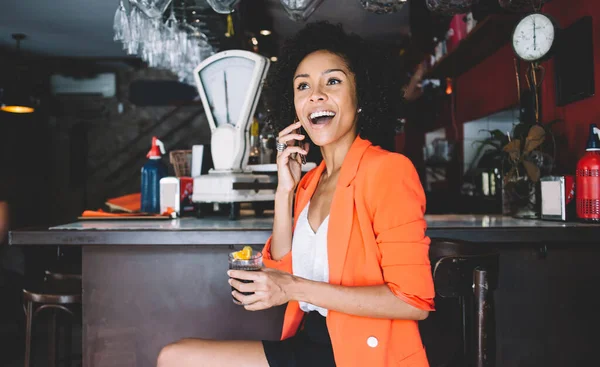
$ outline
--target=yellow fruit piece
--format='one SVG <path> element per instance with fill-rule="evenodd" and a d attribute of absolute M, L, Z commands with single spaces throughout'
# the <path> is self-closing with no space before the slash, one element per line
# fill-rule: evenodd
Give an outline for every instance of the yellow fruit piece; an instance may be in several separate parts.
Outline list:
<path fill-rule="evenodd" d="M 241 250 L 233 253 L 233 255 L 234 259 L 241 260 L 247 260 L 251 259 L 252 255 L 252 249 L 250 246 L 246 246 Z"/>
<path fill-rule="evenodd" d="M 245 260 L 247 260 L 251 259 L 253 253 L 253 249 L 249 246 L 245 246 L 242 251 L 243 255 Z"/>

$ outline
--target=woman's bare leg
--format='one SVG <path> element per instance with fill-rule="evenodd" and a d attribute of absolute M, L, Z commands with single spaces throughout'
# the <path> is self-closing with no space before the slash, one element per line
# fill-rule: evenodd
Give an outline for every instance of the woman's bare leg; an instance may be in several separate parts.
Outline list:
<path fill-rule="evenodd" d="M 202 367 L 206 366 L 211 367 L 269 367 L 261 341 L 223 341 L 196 339 L 183 339 L 167 346 L 162 349 L 158 357 L 157 367 Z"/>

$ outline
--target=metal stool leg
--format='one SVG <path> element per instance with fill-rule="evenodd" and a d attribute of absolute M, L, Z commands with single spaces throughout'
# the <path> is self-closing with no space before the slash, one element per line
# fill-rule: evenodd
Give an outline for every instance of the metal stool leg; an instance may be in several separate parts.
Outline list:
<path fill-rule="evenodd" d="M 64 352 L 65 358 L 64 367 L 71 367 L 72 363 L 72 335 L 73 315 L 65 315 L 65 319 L 68 319 L 68 321 L 64 323 L 64 339 L 65 347 Z"/>
<path fill-rule="evenodd" d="M 489 291 L 489 280 L 488 273 L 485 269 L 479 268 L 475 268 L 473 276 L 474 280 L 475 312 L 476 317 L 475 322 L 476 343 L 475 364 L 476 367 L 495 367 L 495 338 L 493 304 L 492 292 Z"/>
<path fill-rule="evenodd" d="M 461 324 L 461 332 L 462 336 L 461 340 L 462 346 L 462 354 L 456 365 L 469 367 L 471 362 L 469 357 L 470 355 L 470 345 L 471 347 L 470 338 L 471 334 L 469 329 L 469 301 L 471 301 L 470 297 L 460 296 L 458 298 L 461 315 L 460 314 Z"/>
<path fill-rule="evenodd" d="M 25 349 L 24 366 L 29 367 L 30 365 L 31 349 L 32 329 L 33 307 L 33 302 L 28 301 L 25 307 L 26 321 Z"/>
<path fill-rule="evenodd" d="M 53 309 L 50 309 L 51 314 L 50 315 L 50 319 L 48 327 L 48 366 L 53 367 L 56 365 L 57 349 L 57 311 Z"/>

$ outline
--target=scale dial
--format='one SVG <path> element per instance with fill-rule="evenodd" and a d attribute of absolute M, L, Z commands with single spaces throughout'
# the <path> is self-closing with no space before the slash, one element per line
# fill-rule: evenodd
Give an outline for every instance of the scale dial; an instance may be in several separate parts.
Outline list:
<path fill-rule="evenodd" d="M 514 29 L 512 37 L 512 44 L 515 54 L 524 61 L 531 62 L 540 61 L 548 57 L 555 42 L 557 27 L 550 17 L 540 13 L 534 13 L 528 15 L 521 19 Z"/>
<path fill-rule="evenodd" d="M 243 171 L 246 167 L 250 150 L 249 135 L 249 130 L 262 88 L 262 84 L 270 64 L 267 58 L 255 53 L 243 50 L 230 50 L 220 52 L 206 59 L 194 69 L 195 80 L 211 130 L 211 151 L 215 170 L 226 171 L 236 170 Z"/>
<path fill-rule="evenodd" d="M 209 64 L 199 72 L 200 81 L 204 89 L 214 120 L 216 127 L 228 124 L 235 126 L 239 123 L 240 115 L 245 103 L 256 63 L 253 60 L 242 57 L 232 56 L 223 58 L 216 62 Z"/>

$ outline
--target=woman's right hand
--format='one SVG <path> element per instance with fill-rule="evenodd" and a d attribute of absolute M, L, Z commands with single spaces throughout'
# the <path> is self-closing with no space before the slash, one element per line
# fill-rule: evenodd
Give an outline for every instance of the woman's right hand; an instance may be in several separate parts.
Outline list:
<path fill-rule="evenodd" d="M 277 141 L 289 145 L 281 152 L 277 151 L 278 185 L 277 190 L 283 192 L 290 193 L 294 191 L 301 178 L 301 172 L 302 162 L 300 154 L 307 155 L 308 144 L 303 144 L 306 150 L 294 144 L 295 141 L 301 141 L 305 139 L 305 135 L 296 133 L 301 126 L 301 122 L 295 122 L 284 129 L 279 133 Z"/>

